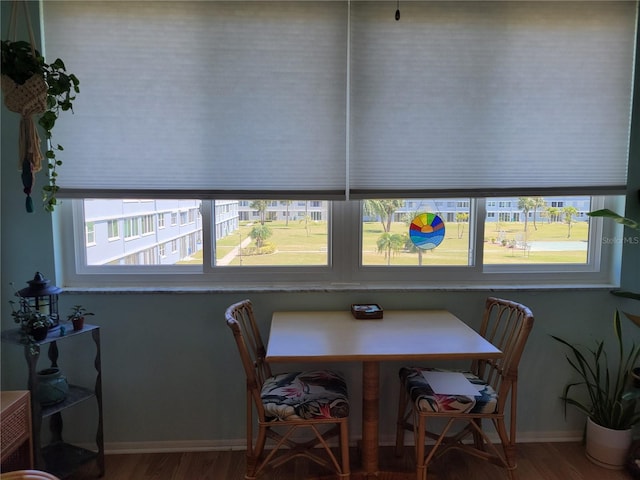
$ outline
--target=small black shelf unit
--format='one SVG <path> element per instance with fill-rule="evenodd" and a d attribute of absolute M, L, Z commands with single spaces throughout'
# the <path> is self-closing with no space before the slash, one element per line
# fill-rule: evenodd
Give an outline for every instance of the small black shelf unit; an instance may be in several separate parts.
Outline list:
<path fill-rule="evenodd" d="M 101 371 L 100 326 L 85 324 L 83 329 L 78 331 L 68 331 L 61 337 L 59 329 L 50 331 L 46 339 L 31 345 L 25 345 L 19 328 L 3 331 L 1 337 L 3 342 L 24 347 L 24 353 L 28 366 L 28 388 L 31 393 L 31 397 L 34 458 L 35 467 L 52 473 L 61 478 L 65 478 L 71 475 L 81 466 L 95 460 L 99 477 L 105 476 L 103 427 Z M 47 406 L 40 406 L 35 393 L 38 387 L 37 368 L 41 347 L 48 345 L 48 356 L 51 367 L 57 367 L 59 353 L 58 344 L 90 333 L 96 347 L 94 365 L 96 372 L 96 380 L 93 388 L 70 384 L 68 395 L 62 402 Z M 98 411 L 95 451 L 64 442 L 62 436 L 63 425 L 62 412 L 90 399 L 96 399 Z M 41 438 L 42 423 L 46 419 L 50 422 L 51 441 L 46 445 L 42 445 Z"/>

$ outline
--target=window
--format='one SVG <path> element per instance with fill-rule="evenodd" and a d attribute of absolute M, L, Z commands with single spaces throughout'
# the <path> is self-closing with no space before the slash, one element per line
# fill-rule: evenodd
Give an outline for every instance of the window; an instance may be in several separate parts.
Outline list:
<path fill-rule="evenodd" d="M 95 244 L 95 224 L 92 222 L 87 222 L 85 227 L 85 231 L 86 245 L 91 245 Z"/>
<path fill-rule="evenodd" d="M 315 282 L 394 285 L 408 282 L 415 286 L 476 283 L 493 285 L 515 274 L 518 284 L 560 282 L 606 282 L 611 273 L 600 264 L 608 264 L 620 246 L 600 239 L 615 238 L 614 226 L 579 217 L 576 212 L 601 208 L 605 199 L 611 208 L 618 209 L 622 199 L 580 196 L 522 198 L 486 200 L 482 198 L 373 200 L 358 202 L 301 201 L 290 203 L 290 216 L 284 214 L 281 205 L 269 202 L 169 200 L 157 201 L 158 208 L 167 211 L 184 209 L 189 202 L 194 204 L 193 211 L 203 211 L 204 215 L 188 231 L 182 226 L 167 227 L 161 236 L 126 237 L 118 242 L 98 240 L 84 249 L 85 265 L 78 265 L 80 274 L 97 274 L 96 279 L 113 272 L 103 267 L 134 266 L 142 268 L 137 273 L 155 281 L 178 268 L 193 275 L 184 279 L 223 283 L 249 281 L 252 285 L 294 282 Z M 426 214 L 437 216 L 443 223 L 444 239 L 434 248 L 424 247 L 411 230 L 417 224 L 427 232 L 433 225 L 419 218 Z M 500 202 L 510 202 L 513 209 L 504 218 L 495 214 Z M 133 230 L 141 217 L 124 218 L 125 233 Z M 110 200 L 102 206 L 121 211 L 122 200 Z M 102 222 L 85 217 L 85 223 L 98 232 Z M 551 205 L 559 201 L 565 204 L 561 212 Z M 244 213 L 251 213 L 252 220 L 241 220 Z M 312 214 L 312 205 L 318 215 L 319 221 Z M 216 232 L 209 240 L 205 232 Z M 75 248 L 67 245 L 70 255 Z"/>
<path fill-rule="evenodd" d="M 70 284 L 90 281 L 135 282 L 136 273 L 161 282 L 270 285 L 275 282 L 374 285 L 513 284 L 514 279 L 529 284 L 613 282 L 618 246 L 601 244 L 602 226 L 584 215 L 599 202 L 608 202 L 625 190 L 629 148 L 637 6 L 635 2 L 407 2 L 399 29 L 386 2 L 348 1 L 238 2 L 43 2 L 42 9 L 47 55 L 64 58 L 68 68 L 93 87 L 82 94 L 83 108 L 56 123 L 57 134 L 65 138 L 65 175 L 58 178 L 65 227 L 73 230 L 75 245 L 64 254 Z M 414 251 L 404 227 L 421 212 L 440 216 L 450 236 L 434 250 Z M 569 229 L 588 246 L 573 258 L 540 249 L 549 226 Z M 94 222 L 96 245 L 108 236 L 106 218 L 121 221 L 123 252 L 84 248 L 87 222 Z M 371 211 L 371 204 L 396 199 L 400 203 L 384 225 Z M 544 199 L 547 217 L 519 205 L 520 199 Z M 121 201 L 119 212 L 101 216 L 92 211 L 108 201 Z M 169 70 L 156 59 L 159 50 L 177 62 Z M 108 78 L 100 73 L 104 63 L 114 66 Z M 590 198 L 590 205 L 572 205 L 581 196 Z M 188 80 L 190 89 L 166 90 Z M 568 224 L 565 207 L 577 208 Z M 144 219 L 158 215 L 157 229 Z M 132 77 L 129 65 L 140 66 Z M 158 245 L 167 244 L 163 257 Z M 304 224 L 304 234 L 293 243 Z"/>
<path fill-rule="evenodd" d="M 516 200 L 505 202 L 515 206 L 519 212 L 512 212 L 510 216 L 494 222 L 495 216 L 490 216 L 487 208 L 484 230 L 484 248 L 483 265 L 521 264 L 526 265 L 548 265 L 553 264 L 576 265 L 587 265 L 590 239 L 590 225 L 587 217 L 579 214 L 580 209 L 590 211 L 591 197 L 569 197 L 564 199 L 536 197 L 522 197 Z M 556 204 L 567 204 L 559 210 Z"/>
<path fill-rule="evenodd" d="M 108 220 L 107 224 L 108 234 L 108 239 L 111 240 L 115 240 L 119 238 L 119 221 L 117 220 Z"/>
<path fill-rule="evenodd" d="M 139 232 L 140 218 L 138 217 L 129 217 L 123 219 L 124 227 L 124 232 L 125 240 L 129 240 L 139 236 Z"/>
<path fill-rule="evenodd" d="M 155 216 L 153 215 L 145 215 L 141 218 L 142 230 L 142 235 L 146 235 L 151 234 L 155 232 Z"/>
<path fill-rule="evenodd" d="M 415 266 L 438 265 L 469 265 L 470 240 L 469 231 L 470 200 L 448 201 L 444 199 L 409 199 L 405 200 L 364 200 L 363 205 L 362 238 L 362 265 L 394 265 Z M 433 249 L 427 249 L 426 244 L 430 247 L 434 244 L 426 241 L 422 244 L 414 232 L 421 236 L 423 232 L 435 232 L 431 225 L 435 218 L 441 227 L 438 231 L 446 240 Z M 427 220 L 419 217 L 424 214 L 431 214 L 437 216 Z"/>
<path fill-rule="evenodd" d="M 282 211 L 281 201 L 214 201 L 214 221 L 216 234 L 214 252 L 215 266 L 245 267 L 254 266 L 329 266 L 329 225 L 328 219 L 329 202 L 316 201 L 290 202 L 289 211 Z M 251 213 L 252 221 L 247 221 L 244 214 Z"/>

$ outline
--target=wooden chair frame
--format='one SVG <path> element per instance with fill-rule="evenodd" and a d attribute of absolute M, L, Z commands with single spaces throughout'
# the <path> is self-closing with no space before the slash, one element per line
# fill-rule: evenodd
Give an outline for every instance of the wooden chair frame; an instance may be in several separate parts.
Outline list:
<path fill-rule="evenodd" d="M 251 301 L 244 300 L 228 307 L 225 314 L 227 324 L 232 331 L 238 348 L 246 376 L 247 398 L 246 407 L 247 463 L 246 480 L 254 480 L 264 473 L 283 464 L 296 457 L 302 456 L 334 472 L 338 478 L 346 480 L 350 479 L 348 418 L 273 420 L 266 417 L 261 397 L 261 390 L 265 380 L 272 376 L 271 368 L 266 359 L 266 351 L 255 318 Z M 306 442 L 293 435 L 300 429 L 312 432 L 312 438 Z M 327 441 L 338 436 L 339 443 L 340 461 Z M 319 455 L 312 449 L 319 445 L 326 455 Z M 272 449 L 266 450 L 267 439 L 273 440 L 274 444 Z M 254 413 L 257 420 L 257 434 L 254 442 Z"/>
<path fill-rule="evenodd" d="M 503 352 L 503 356 L 496 359 L 481 359 L 473 361 L 469 370 L 493 387 L 498 395 L 497 407 L 494 413 L 472 413 L 426 412 L 418 411 L 405 386 L 401 384 L 396 435 L 396 453 L 399 457 L 403 453 L 405 429 L 414 433 L 416 462 L 416 480 L 427 480 L 427 469 L 431 460 L 442 455 L 450 448 L 456 448 L 505 468 L 510 480 L 517 480 L 516 441 L 517 384 L 519 362 L 534 322 L 533 314 L 529 308 L 513 301 L 490 297 L 486 301 L 480 330 L 480 334 Z M 502 444 L 503 453 L 493 444 L 483 429 L 482 420 L 491 420 Z M 446 423 L 438 433 L 427 430 L 428 419 L 447 419 Z M 452 426 L 458 422 L 464 422 L 464 427 L 456 433 L 450 433 Z M 425 446 L 427 438 L 435 440 L 435 444 L 427 452 Z M 505 423 L 505 408 L 509 405 L 509 430 Z M 473 443 L 463 443 L 470 435 L 473 439 Z"/>

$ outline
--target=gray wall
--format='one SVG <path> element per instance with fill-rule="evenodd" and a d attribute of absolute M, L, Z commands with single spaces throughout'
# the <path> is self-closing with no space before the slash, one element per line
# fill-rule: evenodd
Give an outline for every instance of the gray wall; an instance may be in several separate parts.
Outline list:
<path fill-rule="evenodd" d="M 536 324 L 521 364 L 519 399 L 519 431 L 521 440 L 565 439 L 580 436 L 584 418 L 572 411 L 564 418 L 559 396 L 570 374 L 563 350 L 548 337 L 555 334 L 586 343 L 603 336 L 611 337 L 611 320 L 615 307 L 624 303 L 604 290 L 551 289 L 542 291 L 471 291 L 373 292 L 201 293 L 140 293 L 62 294 L 60 311 L 66 312 L 74 303 L 82 303 L 97 315 L 89 319 L 102 327 L 102 352 L 105 434 L 108 451 L 120 450 L 210 447 L 239 445 L 244 437 L 244 382 L 240 364 L 231 335 L 222 319 L 227 304 L 248 297 L 253 299 L 263 332 L 267 336 L 271 313 L 276 310 L 346 309 L 352 302 L 377 302 L 386 309 L 447 308 L 472 326 L 477 326 L 484 299 L 488 294 L 501 295 L 529 304 L 536 316 Z M 38 270 L 55 279 L 53 222 L 57 219 L 38 208 L 31 215 L 24 211 L 24 197 L 17 168 L 18 116 L 3 107 L 1 121 L 1 300 L 2 329 L 13 327 L 8 300 L 12 296 L 11 281 L 20 287 Z M 90 382 L 93 350 L 89 338 L 64 345 L 60 366 L 69 379 L 75 383 Z M 382 366 L 381 441 L 388 442 L 393 436 L 397 389 L 397 364 L 390 363 Z M 1 389 L 23 389 L 26 385 L 26 368 L 22 352 L 19 348 L 2 344 L 1 350 Z M 88 403 L 65 413 L 65 440 L 90 442 L 95 432 L 93 424 L 79 419 L 94 412 L 94 405 Z M 360 400 L 360 367 L 357 363 L 335 365 L 347 374 L 356 408 Z M 625 284 L 638 286 L 638 268 L 626 268 Z M 352 439 L 357 439 L 360 431 L 360 410 L 355 408 L 352 425 Z M 625 321 L 625 334 L 628 339 L 640 340 L 640 332 Z M 33 199 L 39 205 L 39 189 L 44 177 L 41 172 Z M 1 2 L 2 18 L 8 19 L 9 2 Z M 627 255 L 637 263 L 639 257 L 637 244 Z M 640 174 L 637 167 L 631 182 L 638 188 Z M 37 9 L 33 9 L 32 21 L 37 25 Z"/>

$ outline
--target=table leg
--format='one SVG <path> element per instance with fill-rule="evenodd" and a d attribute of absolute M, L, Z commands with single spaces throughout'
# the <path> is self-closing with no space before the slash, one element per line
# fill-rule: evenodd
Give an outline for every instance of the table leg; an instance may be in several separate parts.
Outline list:
<path fill-rule="evenodd" d="M 366 474 L 375 478 L 378 474 L 379 469 L 378 458 L 379 433 L 378 429 L 379 415 L 379 362 L 371 361 L 364 361 L 362 371 L 363 378 L 362 385 L 363 408 L 362 415 L 362 466 Z"/>
<path fill-rule="evenodd" d="M 360 445 L 361 453 L 361 468 L 351 473 L 351 480 L 415 480 L 416 476 L 415 471 L 408 472 L 404 471 L 380 471 L 379 464 L 379 379 L 380 371 L 378 361 L 363 361 L 362 366 L 362 441 Z M 335 476 L 329 477 L 314 477 L 314 480 L 333 480 Z"/>

